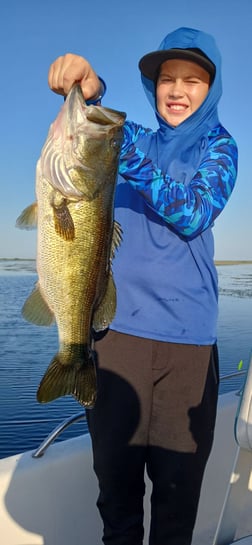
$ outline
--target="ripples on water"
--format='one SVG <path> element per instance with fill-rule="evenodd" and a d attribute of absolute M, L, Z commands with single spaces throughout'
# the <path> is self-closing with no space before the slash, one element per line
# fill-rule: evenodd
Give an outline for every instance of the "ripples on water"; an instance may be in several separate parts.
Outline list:
<path fill-rule="evenodd" d="M 237 298 L 252 298 L 252 264 L 245 265 L 245 264 L 235 265 L 223 265 L 217 267 L 219 280 L 219 294 L 233 297 Z"/>
<path fill-rule="evenodd" d="M 220 359 L 220 376 L 238 371 L 239 362 L 243 363 L 242 369 L 246 370 L 250 360 L 252 344 L 252 264 L 238 264 L 234 265 L 223 265 L 217 267 L 219 283 L 219 309 L 218 332 L 218 343 Z M 244 376 L 240 377 L 236 377 L 227 382 L 223 381 L 220 385 L 220 393 L 240 389 L 245 381 Z"/>
<path fill-rule="evenodd" d="M 37 387 L 53 355 L 57 350 L 57 333 L 56 326 L 49 327 L 39 327 L 26 322 L 21 315 L 21 308 L 36 281 L 35 264 L 33 260 L 0 260 L 0 339 L 1 343 L 0 364 L 0 404 L 1 408 L 0 427 L 0 458 L 26 450 L 35 449 L 53 428 L 64 419 L 81 411 L 81 407 L 70 395 L 45 405 L 37 403 L 36 398 Z M 237 371 L 238 364 L 242 359 L 244 369 L 248 365 L 252 343 L 252 265 L 218 266 L 220 301 L 219 325 L 218 329 L 220 361 L 220 375 Z M 87 432 L 86 423 L 82 420 L 72 426 L 61 435 L 59 441 Z M 223 382 L 220 387 L 220 393 L 239 388 L 245 378 L 239 377 L 227 382 Z"/>

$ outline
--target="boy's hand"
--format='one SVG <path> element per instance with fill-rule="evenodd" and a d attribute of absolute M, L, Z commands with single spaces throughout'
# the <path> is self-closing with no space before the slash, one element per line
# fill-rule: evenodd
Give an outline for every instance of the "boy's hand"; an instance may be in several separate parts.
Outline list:
<path fill-rule="evenodd" d="M 83 95 L 86 100 L 99 96 L 100 92 L 100 82 L 96 74 L 86 59 L 78 55 L 69 53 L 59 57 L 51 64 L 49 71 L 48 78 L 49 87 L 56 93 L 63 95 L 67 95 L 74 83 L 79 82 L 82 89 Z"/>

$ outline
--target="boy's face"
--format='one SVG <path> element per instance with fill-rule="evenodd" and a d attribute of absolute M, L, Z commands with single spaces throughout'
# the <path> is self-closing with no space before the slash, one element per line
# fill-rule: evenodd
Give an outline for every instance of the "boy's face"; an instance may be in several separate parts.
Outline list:
<path fill-rule="evenodd" d="M 176 127 L 198 109 L 206 97 L 210 86 L 210 77 L 207 71 L 197 64 L 190 61 L 179 59 L 173 59 L 165 61 L 161 66 L 156 88 L 156 97 L 157 109 L 159 113 L 171 126 Z"/>

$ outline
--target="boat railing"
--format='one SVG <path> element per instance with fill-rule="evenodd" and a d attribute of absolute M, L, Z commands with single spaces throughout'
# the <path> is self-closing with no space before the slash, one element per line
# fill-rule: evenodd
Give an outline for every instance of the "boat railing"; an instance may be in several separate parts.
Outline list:
<path fill-rule="evenodd" d="M 54 428 L 31 456 L 36 459 L 42 457 L 50 445 L 57 439 L 60 434 L 73 424 L 83 419 L 85 420 L 86 416 L 84 411 L 82 411 L 66 419 Z M 226 375 L 220 376 L 220 382 L 239 376 L 245 375 L 247 371 L 242 370 Z M 243 387 L 235 393 L 240 396 L 242 391 Z"/>
<path fill-rule="evenodd" d="M 234 372 L 230 374 L 220 376 L 220 382 L 236 377 L 244 376 L 247 372 L 246 370 L 240 371 L 242 370 L 235 372 Z M 241 391 L 239 390 L 237 393 L 237 395 L 241 395 Z M 243 389 L 243 386 L 242 387 Z"/>
<path fill-rule="evenodd" d="M 84 411 L 82 411 L 66 419 L 62 422 L 49 434 L 32 455 L 33 458 L 39 458 L 43 456 L 47 449 L 56 439 L 60 434 L 70 426 L 75 423 L 83 419 L 85 420 L 86 416 Z"/>

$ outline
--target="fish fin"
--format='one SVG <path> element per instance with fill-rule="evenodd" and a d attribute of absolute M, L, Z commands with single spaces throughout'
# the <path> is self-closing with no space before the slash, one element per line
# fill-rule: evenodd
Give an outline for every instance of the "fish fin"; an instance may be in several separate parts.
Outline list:
<path fill-rule="evenodd" d="M 105 294 L 101 302 L 98 307 L 94 313 L 92 328 L 97 332 L 105 330 L 109 325 L 112 321 L 115 315 L 116 311 L 116 289 L 111 269 L 110 269 L 109 273 L 108 282 Z M 114 221 L 113 230 L 111 249 L 110 256 L 110 262 L 114 258 L 115 252 L 118 248 L 121 242 L 122 238 L 122 229 L 120 224 L 116 221 Z"/>
<path fill-rule="evenodd" d="M 67 241 L 74 240 L 75 236 L 75 229 L 73 220 L 71 215 L 67 206 L 67 202 L 64 198 L 64 200 L 60 206 L 56 206 L 52 204 L 54 219 L 54 224 L 56 233 L 63 239 Z"/>
<path fill-rule="evenodd" d="M 35 202 L 23 210 L 19 217 L 17 218 L 16 223 L 16 227 L 17 227 L 21 229 L 27 229 L 27 230 L 36 228 L 37 226 L 37 218 L 38 214 L 37 209 L 37 202 Z"/>
<path fill-rule="evenodd" d="M 37 393 L 37 400 L 41 403 L 46 403 L 63 396 L 68 395 L 73 395 L 85 408 L 92 408 L 95 402 L 97 389 L 96 384 L 96 371 L 93 357 L 91 353 L 86 353 L 86 360 L 81 359 L 80 352 L 75 360 L 71 364 L 62 363 L 61 357 L 61 353 L 58 353 L 53 359 L 48 368 L 39 386 Z"/>
<path fill-rule="evenodd" d="M 115 315 L 116 309 L 116 289 L 113 277 L 111 270 L 110 272 L 107 287 L 105 294 L 100 304 L 94 314 L 92 327 L 96 332 L 105 330 L 109 325 L 112 321 Z"/>
<path fill-rule="evenodd" d="M 112 242 L 111 247 L 110 257 L 111 261 L 113 259 L 115 255 L 115 251 L 118 249 L 121 243 L 122 239 L 122 229 L 120 224 L 116 221 L 114 221 L 113 228 Z"/>
<path fill-rule="evenodd" d="M 44 298 L 41 292 L 39 284 L 37 283 L 34 289 L 24 304 L 22 310 L 22 314 L 24 318 L 28 321 L 37 325 L 45 326 L 49 326 L 55 321 L 54 315 Z"/>

